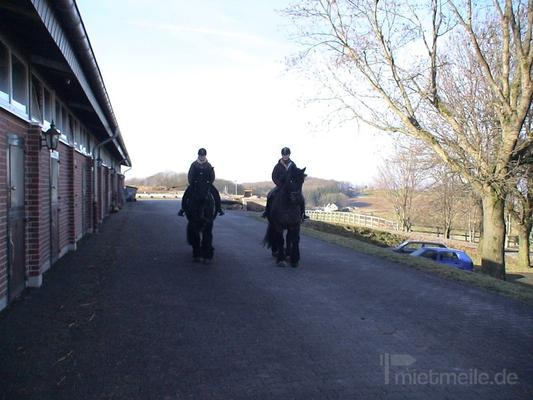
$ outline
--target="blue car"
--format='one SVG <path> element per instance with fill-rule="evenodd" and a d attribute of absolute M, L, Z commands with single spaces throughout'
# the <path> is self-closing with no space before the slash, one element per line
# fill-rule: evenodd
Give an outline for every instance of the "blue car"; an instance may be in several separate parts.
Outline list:
<path fill-rule="evenodd" d="M 449 248 L 424 247 L 410 254 L 412 256 L 417 256 L 431 259 L 439 263 L 463 270 L 472 271 L 474 268 L 472 259 L 463 251 L 455 249 Z"/>
<path fill-rule="evenodd" d="M 437 242 L 432 242 L 416 240 L 407 240 L 402 243 L 396 247 L 391 249 L 395 252 L 405 254 L 410 254 L 422 248 L 429 247 L 433 247 L 448 248 L 445 244 Z"/>

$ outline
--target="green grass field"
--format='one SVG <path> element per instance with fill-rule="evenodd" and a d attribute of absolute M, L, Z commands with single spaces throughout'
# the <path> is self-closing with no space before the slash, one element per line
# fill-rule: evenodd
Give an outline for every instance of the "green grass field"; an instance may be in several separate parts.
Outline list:
<path fill-rule="evenodd" d="M 389 248 L 406 239 L 404 235 L 374 230 L 367 228 L 353 228 L 349 230 L 343 227 L 316 221 L 307 220 L 302 226 L 302 232 L 306 235 L 343 246 L 365 254 L 371 255 L 412 267 L 429 273 L 433 273 L 445 278 L 499 293 L 516 299 L 529 304 L 533 304 L 533 287 L 522 283 L 502 281 L 479 272 L 469 272 L 439 264 L 428 259 L 409 256 L 393 252 Z M 256 213 L 248 213 L 251 217 L 264 222 Z"/>

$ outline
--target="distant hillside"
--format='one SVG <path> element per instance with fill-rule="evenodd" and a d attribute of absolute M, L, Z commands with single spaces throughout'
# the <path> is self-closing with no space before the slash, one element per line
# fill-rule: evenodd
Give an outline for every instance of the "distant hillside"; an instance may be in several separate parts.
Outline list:
<path fill-rule="evenodd" d="M 307 204 L 312 207 L 318 206 L 322 206 L 329 203 L 335 203 L 340 206 L 347 205 L 352 197 L 358 196 L 360 189 L 346 182 L 342 182 L 311 177 L 307 177 L 304 186 L 304 194 Z M 144 178 L 132 178 L 127 180 L 125 184 L 139 187 L 145 190 L 151 189 L 160 191 L 175 190 L 184 190 L 187 186 L 187 174 L 183 172 L 179 173 L 171 171 L 166 171 Z M 270 181 L 258 182 L 251 182 L 238 184 L 236 188 L 234 181 L 223 179 L 217 179 L 214 184 L 221 193 L 226 191 L 231 194 L 234 194 L 237 188 L 237 194 L 242 194 L 245 189 L 252 189 L 253 194 L 259 196 L 266 196 L 269 191 L 274 187 L 274 183 Z"/>
<path fill-rule="evenodd" d="M 187 186 L 187 173 L 179 173 L 171 171 L 167 171 L 165 172 L 161 172 L 151 176 L 144 178 L 131 178 L 126 180 L 126 184 L 128 185 L 140 187 L 149 187 L 167 189 L 180 190 L 184 190 Z"/>
<path fill-rule="evenodd" d="M 319 178 L 308 177 L 304 184 L 303 191 L 308 205 L 312 207 L 318 206 L 322 206 L 329 203 L 335 203 L 341 206 L 345 205 L 351 198 L 357 196 L 359 189 L 346 182 L 341 182 L 333 180 L 327 180 Z M 243 187 L 252 189 L 255 195 L 264 196 L 274 187 L 274 183 L 270 181 L 263 182 L 243 183 Z"/>
<path fill-rule="evenodd" d="M 162 172 L 143 178 L 131 178 L 126 180 L 126 185 L 135 186 L 147 190 L 167 191 L 174 190 L 185 190 L 188 184 L 188 180 L 187 173 L 183 172 L 178 173 L 173 171 L 165 171 L 167 172 Z M 232 181 L 221 179 L 215 179 L 215 185 L 222 193 L 226 188 L 229 193 L 235 193 L 235 185 Z M 243 185 L 239 183 L 237 189 L 239 193 L 243 194 Z"/>

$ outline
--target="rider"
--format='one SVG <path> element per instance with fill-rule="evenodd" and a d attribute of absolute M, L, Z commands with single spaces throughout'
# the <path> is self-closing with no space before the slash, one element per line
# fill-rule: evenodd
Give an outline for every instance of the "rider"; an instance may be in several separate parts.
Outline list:
<path fill-rule="evenodd" d="M 291 160 L 290 156 L 291 152 L 288 147 L 284 147 L 281 151 L 282 158 L 278 162 L 275 166 L 272 172 L 272 180 L 277 186 L 269 192 L 267 196 L 267 202 L 265 210 L 262 216 L 264 218 L 268 217 L 270 213 L 271 204 L 274 197 L 285 182 L 288 173 L 291 168 L 296 168 L 296 164 Z M 302 214 L 302 220 L 308 218 L 305 214 L 305 201 L 302 195 L 300 206 Z"/>
<path fill-rule="evenodd" d="M 179 216 L 183 216 L 184 212 L 183 205 L 186 201 L 189 195 L 189 189 L 192 183 L 201 175 L 205 174 L 207 180 L 210 184 L 210 190 L 215 202 L 216 210 L 220 216 L 225 215 L 221 207 L 221 201 L 219 191 L 214 187 L 213 183 L 215 179 L 215 174 L 214 169 L 207 160 L 206 155 L 207 154 L 206 149 L 200 148 L 198 151 L 198 159 L 191 164 L 188 174 L 188 180 L 189 184 L 182 198 L 182 207 L 178 213 Z"/>

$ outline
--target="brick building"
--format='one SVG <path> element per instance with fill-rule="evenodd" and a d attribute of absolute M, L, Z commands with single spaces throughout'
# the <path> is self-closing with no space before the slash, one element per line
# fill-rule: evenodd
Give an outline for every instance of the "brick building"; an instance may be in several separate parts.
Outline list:
<path fill-rule="evenodd" d="M 108 95 L 78 9 L 73 0 L 1 0 L 0 5 L 0 311 L 26 287 L 40 287 L 44 274 L 64 253 L 76 249 L 76 242 L 86 234 L 97 230 L 99 225 L 110 212 L 120 208 L 123 201 L 122 190 L 124 178 L 120 167 L 131 165 Z M 50 130 L 53 121 L 60 134 L 58 149 L 50 150 L 46 144 L 45 136 Z"/>

